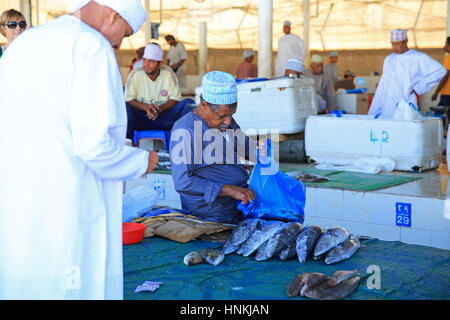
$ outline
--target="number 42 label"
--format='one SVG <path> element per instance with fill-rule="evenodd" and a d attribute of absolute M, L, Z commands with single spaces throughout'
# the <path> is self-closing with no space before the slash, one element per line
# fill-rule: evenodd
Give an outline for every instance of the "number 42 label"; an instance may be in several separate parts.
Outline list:
<path fill-rule="evenodd" d="M 396 202 L 395 206 L 396 212 L 396 225 L 398 226 L 411 227 L 411 203 L 406 203 Z"/>

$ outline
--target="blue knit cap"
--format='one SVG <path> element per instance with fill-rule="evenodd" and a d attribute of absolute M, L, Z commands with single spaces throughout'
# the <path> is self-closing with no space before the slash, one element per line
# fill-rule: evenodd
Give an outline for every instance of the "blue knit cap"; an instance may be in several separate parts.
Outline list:
<path fill-rule="evenodd" d="M 233 76 L 227 72 L 219 71 L 211 71 L 204 75 L 202 81 L 202 98 L 207 102 L 212 104 L 221 105 L 234 104 L 237 100 L 237 84 Z"/>

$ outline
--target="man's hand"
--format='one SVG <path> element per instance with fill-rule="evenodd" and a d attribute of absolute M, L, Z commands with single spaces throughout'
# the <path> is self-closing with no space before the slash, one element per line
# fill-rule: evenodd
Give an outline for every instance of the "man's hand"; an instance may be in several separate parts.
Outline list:
<path fill-rule="evenodd" d="M 259 140 L 258 143 L 257 147 L 256 147 L 259 151 L 260 156 L 264 157 L 266 154 L 265 145 L 265 141 Z"/>
<path fill-rule="evenodd" d="M 158 116 L 160 112 L 160 108 L 158 105 L 154 104 L 148 104 L 146 110 L 147 117 L 151 120 L 155 120 Z"/>
<path fill-rule="evenodd" d="M 156 151 L 149 151 L 148 163 L 148 167 L 146 173 L 149 173 L 153 171 L 157 165 L 159 160 L 158 156 Z"/>
<path fill-rule="evenodd" d="M 220 196 L 229 196 L 237 200 L 241 200 L 243 204 L 247 204 L 250 201 L 252 201 L 256 199 L 256 195 L 254 194 L 253 190 L 247 188 L 243 188 L 236 186 L 225 184 L 224 183 L 222 190 L 219 195 Z"/>
<path fill-rule="evenodd" d="M 432 98 L 432 101 L 438 100 L 437 99 L 439 93 L 437 92 L 435 92 L 432 97 L 431 100 Z"/>

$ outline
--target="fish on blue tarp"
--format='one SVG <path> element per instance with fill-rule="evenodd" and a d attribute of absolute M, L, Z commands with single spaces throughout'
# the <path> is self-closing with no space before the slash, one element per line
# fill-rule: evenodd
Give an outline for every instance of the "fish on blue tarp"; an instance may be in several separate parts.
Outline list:
<path fill-rule="evenodd" d="M 323 256 L 325 254 L 331 249 L 348 239 L 352 234 L 342 227 L 334 227 L 328 229 L 323 233 L 321 235 L 317 241 L 317 243 L 314 249 L 314 254 L 313 258 L 316 260 Z"/>
<path fill-rule="evenodd" d="M 325 263 L 330 264 L 336 263 L 343 260 L 347 259 L 353 256 L 355 252 L 359 249 L 361 245 L 360 246 L 359 236 L 351 237 L 346 240 L 332 249 L 328 252 L 325 259 Z"/>
<path fill-rule="evenodd" d="M 256 228 L 249 238 L 242 244 L 238 250 L 238 253 L 244 256 L 248 256 L 255 252 L 262 245 L 286 223 L 284 223 L 279 221 L 263 220 L 263 222 L 258 226 Z"/>
<path fill-rule="evenodd" d="M 300 263 L 304 263 L 311 255 L 316 245 L 317 241 L 323 232 L 323 228 L 317 225 L 313 225 L 304 229 L 296 239 L 296 251 L 298 259 Z"/>
<path fill-rule="evenodd" d="M 286 248 L 291 240 L 296 238 L 301 231 L 303 230 L 303 226 L 299 223 L 292 222 L 290 223 L 286 223 L 274 234 L 267 240 L 265 245 L 260 247 L 256 255 L 255 260 L 259 261 L 266 260 L 270 258 L 275 255 L 277 255 L 285 248 Z"/>
<path fill-rule="evenodd" d="M 238 224 L 233 230 L 230 236 L 226 241 L 223 248 L 223 254 L 229 254 L 235 252 L 250 236 L 256 228 L 262 221 L 261 219 L 249 218 L 250 219 L 245 219 Z"/>
<path fill-rule="evenodd" d="M 224 256 L 223 252 L 218 250 L 207 248 L 206 249 L 202 249 L 199 253 L 200 255 L 204 260 L 207 263 L 215 266 L 219 264 L 224 260 Z"/>

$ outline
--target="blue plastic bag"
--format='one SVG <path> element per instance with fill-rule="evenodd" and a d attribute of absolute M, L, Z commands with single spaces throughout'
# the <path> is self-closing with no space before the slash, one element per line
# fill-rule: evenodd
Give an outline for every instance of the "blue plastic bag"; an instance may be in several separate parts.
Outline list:
<path fill-rule="evenodd" d="M 288 222 L 296 222 L 303 223 L 304 219 L 304 208 L 306 200 L 305 195 L 305 185 L 301 182 L 280 171 L 279 167 L 273 156 L 271 142 L 268 138 L 265 145 L 266 151 L 266 156 L 260 156 L 259 149 L 257 153 L 257 163 L 254 168 L 251 175 L 249 188 L 253 190 L 256 196 L 255 200 L 245 204 L 238 200 L 238 209 L 242 211 L 244 218 L 257 218 L 269 220 L 276 220 Z"/>

